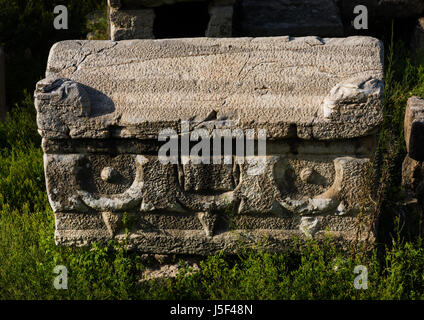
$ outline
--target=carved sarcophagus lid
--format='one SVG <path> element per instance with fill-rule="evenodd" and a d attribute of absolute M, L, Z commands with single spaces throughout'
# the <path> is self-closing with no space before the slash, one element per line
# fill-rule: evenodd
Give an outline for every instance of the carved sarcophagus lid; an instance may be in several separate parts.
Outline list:
<path fill-rule="evenodd" d="M 330 234 L 343 245 L 352 242 L 356 234 L 356 223 L 363 203 L 361 190 L 366 183 L 366 169 L 374 149 L 375 133 L 382 119 L 381 102 L 383 91 L 383 51 L 381 41 L 369 37 L 331 38 L 327 39 L 315 38 L 268 37 L 262 38 L 195 39 L 103 41 L 66 41 L 55 44 L 51 49 L 45 78 L 37 84 L 35 95 L 38 127 L 43 139 L 46 180 L 49 199 L 56 216 L 56 242 L 63 245 L 83 245 L 99 240 L 127 238 L 129 245 L 144 252 L 206 254 L 220 250 L 237 251 L 240 246 L 261 243 L 273 250 L 283 250 L 292 244 L 293 237 L 322 239 Z M 217 150 L 228 150 L 215 141 L 217 129 L 230 134 L 233 148 L 221 157 Z M 175 137 L 178 155 L 167 162 L 160 157 L 160 150 Z M 214 160 L 201 162 L 207 153 Z M 252 140 L 254 153 L 246 152 Z M 183 152 L 186 137 L 189 153 Z M 195 143 L 203 139 L 202 149 Z M 192 157 L 200 149 L 199 157 Z M 168 140 L 162 138 L 169 132 Z"/>

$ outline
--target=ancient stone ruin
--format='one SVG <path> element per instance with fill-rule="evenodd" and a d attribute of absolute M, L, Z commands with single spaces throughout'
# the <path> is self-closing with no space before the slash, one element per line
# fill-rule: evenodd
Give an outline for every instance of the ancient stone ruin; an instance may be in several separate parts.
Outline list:
<path fill-rule="evenodd" d="M 111 40 L 192 37 L 206 36 L 211 37 L 249 36 L 253 37 L 266 36 L 279 36 L 283 35 L 300 36 L 337 37 L 363 34 L 377 36 L 365 30 L 358 30 L 353 27 L 353 22 L 358 14 L 354 12 L 357 5 L 366 6 L 370 24 L 374 25 L 374 29 L 379 29 L 376 23 L 384 20 L 388 26 L 393 18 L 397 20 L 403 25 L 417 22 L 419 18 L 424 16 L 424 1 L 420 0 L 272 0 L 266 1 L 262 0 L 108 0 L 109 14 L 109 32 Z M 411 39 L 404 39 L 415 44 L 413 31 L 410 32 Z M 421 29 L 417 27 L 418 37 Z"/>
<path fill-rule="evenodd" d="M 182 37 L 193 36 L 222 37 L 232 37 L 232 29 L 233 5 L 236 0 L 122 0 L 108 0 L 109 18 L 109 32 L 111 40 L 136 39 L 147 39 L 156 38 L 154 30 L 163 37 L 168 37 L 172 34 Z M 187 20 L 191 23 L 181 30 Z"/>
<path fill-rule="evenodd" d="M 407 151 L 408 152 L 403 163 L 402 171 L 403 187 L 406 192 L 406 197 L 407 201 L 419 201 L 422 203 L 424 199 L 424 169 L 423 165 L 424 157 L 424 153 L 421 147 L 424 141 L 424 99 L 417 97 L 411 97 L 408 101 L 405 112 L 404 131 L 405 140 Z"/>
<path fill-rule="evenodd" d="M 422 210 L 424 202 L 424 168 L 423 164 L 424 158 L 424 154 L 421 147 L 424 141 L 424 99 L 414 96 L 408 99 L 405 112 L 404 125 L 404 134 L 407 152 L 402 165 L 402 184 L 403 198 L 400 204 L 396 210 L 402 213 L 402 228 L 405 235 L 416 238 L 422 235 L 424 231 L 422 223 Z"/>
<path fill-rule="evenodd" d="M 242 247 L 260 245 L 273 251 L 285 250 L 298 239 L 323 239 L 329 236 L 344 248 L 356 240 L 364 241 L 366 235 L 356 233 L 359 217 L 366 222 L 372 207 L 364 206 L 363 190 L 367 183 L 367 170 L 375 147 L 376 131 L 382 120 L 381 100 L 383 93 L 383 49 L 380 40 L 368 37 L 328 38 L 283 36 L 260 38 L 198 38 L 155 40 L 96 41 L 65 41 L 55 44 L 51 49 L 45 79 L 38 82 L 35 94 L 38 126 L 42 139 L 48 196 L 56 218 L 55 241 L 61 245 L 86 245 L 94 241 L 126 238 L 129 246 L 148 253 L 207 254 L 221 250 L 232 254 Z M 254 153 L 242 161 L 236 147 L 232 149 L 229 163 L 204 163 L 181 153 L 177 163 L 163 163 L 157 155 L 167 141 L 159 138 L 163 132 L 175 132 L 176 142 L 190 136 L 191 152 L 196 148 L 199 137 L 192 137 L 198 128 L 207 134 L 203 139 L 212 150 L 214 129 L 228 130 L 232 133 L 253 131 L 249 139 L 255 143 Z M 262 155 L 259 151 L 260 131 L 266 135 L 266 152 Z M 235 146 L 239 136 L 233 135 Z"/>

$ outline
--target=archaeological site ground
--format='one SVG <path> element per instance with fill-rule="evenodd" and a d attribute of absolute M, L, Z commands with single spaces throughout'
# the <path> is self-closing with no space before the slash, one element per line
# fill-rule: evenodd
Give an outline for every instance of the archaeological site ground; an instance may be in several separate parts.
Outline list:
<path fill-rule="evenodd" d="M 424 0 L 144 0 L 34 1 L 0 0 L 0 300 L 9 300 L 319 300 L 424 300 L 424 293 L 424 51 Z M 187 311 L 179 305 L 170 311 L 180 315 Z"/>

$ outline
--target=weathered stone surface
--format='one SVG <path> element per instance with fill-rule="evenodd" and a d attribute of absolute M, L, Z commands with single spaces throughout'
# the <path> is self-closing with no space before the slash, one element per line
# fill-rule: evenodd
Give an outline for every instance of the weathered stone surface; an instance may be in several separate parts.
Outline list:
<path fill-rule="evenodd" d="M 411 97 L 408 101 L 407 106 L 405 111 L 404 130 L 405 140 L 408 153 L 411 158 L 420 161 L 424 161 L 424 152 L 423 148 L 424 138 L 424 99 L 417 97 Z"/>
<path fill-rule="evenodd" d="M 149 39 L 154 38 L 153 31 L 153 27 L 155 15 L 153 9 L 125 10 L 116 10 L 112 8 L 109 10 L 110 20 L 110 33 L 111 39 L 115 41 L 127 39 Z"/>
<path fill-rule="evenodd" d="M 382 120 L 380 99 L 383 93 L 382 45 L 380 41 L 367 37 L 354 37 L 338 39 L 271 37 L 267 38 L 249 38 L 217 39 L 205 38 L 170 40 L 120 41 L 66 41 L 55 44 L 51 50 L 46 73 L 48 79 L 38 83 L 36 97 L 39 130 L 43 137 L 56 139 L 99 138 L 113 137 L 146 139 L 155 138 L 163 127 L 178 128 L 181 121 L 203 121 L 214 111 L 216 120 L 207 123 L 221 122 L 222 128 L 266 129 L 269 139 L 292 138 L 330 140 L 365 136 L 373 134 Z M 51 104 L 68 104 L 74 94 L 79 94 L 81 100 L 73 107 L 52 112 Z"/>
<path fill-rule="evenodd" d="M 367 235 L 357 233 L 358 214 L 361 208 L 366 215 L 371 208 L 362 192 L 369 161 L 375 147 L 375 133 L 381 121 L 381 99 L 383 91 L 382 45 L 378 40 L 366 37 L 335 39 L 274 37 L 270 38 L 199 39 L 110 41 L 67 41 L 56 44 L 51 50 L 45 79 L 37 84 L 35 95 L 38 129 L 43 138 L 46 184 L 50 203 L 56 215 L 56 242 L 62 245 L 86 245 L 94 241 L 127 238 L 129 246 L 144 252 L 163 254 L 207 254 L 221 250 L 231 253 L 237 252 L 241 246 L 257 246 L 259 242 L 271 251 L 281 251 L 293 245 L 293 237 L 323 239 L 329 235 L 344 248 L 356 240 L 363 241 Z M 190 132 L 201 127 L 207 133 L 216 128 L 237 130 L 266 129 L 268 140 L 265 154 L 251 155 L 244 159 L 233 151 L 231 164 L 180 163 L 162 164 L 157 154 L 161 144 L 158 138 L 161 129 L 172 128 L 181 134 L 183 121 L 188 121 Z M 123 214 L 132 225 L 123 226 Z"/>
<path fill-rule="evenodd" d="M 406 192 L 406 198 L 419 198 L 422 202 L 424 194 L 424 169 L 422 161 L 418 161 L 413 159 L 407 155 L 403 163 L 402 168 L 402 184 L 403 188 Z"/>
<path fill-rule="evenodd" d="M 266 1 L 258 0 L 245 0 L 241 2 L 237 11 L 238 19 L 236 28 L 239 35 L 246 36 L 278 36 L 282 35 L 301 36 L 309 36 L 311 35 L 324 37 L 329 36 L 339 36 L 343 35 L 343 26 L 339 14 L 339 10 L 333 0 L 270 0 Z"/>
<path fill-rule="evenodd" d="M 405 140 L 408 153 L 406 156 L 402 165 L 402 187 L 404 199 L 403 199 L 400 210 L 403 210 L 406 214 L 402 216 L 402 221 L 408 236 L 418 237 L 424 235 L 424 230 L 421 223 L 422 217 L 422 210 L 424 202 L 424 153 L 422 150 L 424 139 L 424 99 L 417 97 L 411 97 L 408 101 L 405 112 L 404 129 Z"/>
<path fill-rule="evenodd" d="M 423 145 L 424 141 L 424 99 L 414 96 L 409 99 L 405 110 L 404 131 L 405 141 L 408 153 L 403 163 L 402 170 L 402 185 L 407 198 L 417 199 L 421 202 L 424 196 L 424 169 L 423 165 L 424 157 Z"/>
<path fill-rule="evenodd" d="M 152 280 L 174 278 L 181 272 L 181 266 L 178 262 L 173 264 L 164 264 L 159 266 L 155 268 L 150 267 L 143 271 L 142 277 L 139 282 L 143 282 Z M 185 261 L 184 267 L 189 270 L 186 274 L 187 276 L 199 271 L 200 269 L 197 263 L 193 262 Z"/>
<path fill-rule="evenodd" d="M 0 120 L 4 120 L 6 117 L 7 112 L 6 107 L 6 101 L 5 82 L 5 70 L 4 57 L 4 53 L 2 47 L 0 47 Z"/>

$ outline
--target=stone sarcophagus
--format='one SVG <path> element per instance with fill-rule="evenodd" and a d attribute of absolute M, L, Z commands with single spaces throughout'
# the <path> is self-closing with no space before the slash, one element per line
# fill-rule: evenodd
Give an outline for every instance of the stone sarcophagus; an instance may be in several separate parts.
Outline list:
<path fill-rule="evenodd" d="M 270 250 L 285 250 L 296 239 L 322 239 L 329 236 L 345 246 L 356 239 L 358 216 L 367 216 L 369 208 L 363 209 L 362 189 L 367 182 L 366 174 L 375 145 L 375 133 L 382 119 L 381 102 L 383 91 L 383 51 L 381 41 L 367 37 L 331 38 L 269 37 L 219 39 L 209 38 L 153 40 L 97 41 L 66 41 L 55 44 L 51 49 L 45 79 L 38 82 L 35 93 L 38 128 L 42 137 L 47 191 L 56 219 L 55 241 L 61 245 L 86 245 L 94 241 L 125 238 L 130 247 L 149 253 L 207 254 L 221 250 L 234 253 L 242 246 L 264 245 Z"/>

